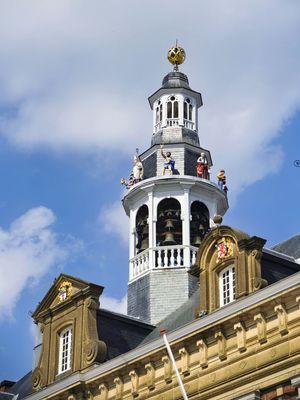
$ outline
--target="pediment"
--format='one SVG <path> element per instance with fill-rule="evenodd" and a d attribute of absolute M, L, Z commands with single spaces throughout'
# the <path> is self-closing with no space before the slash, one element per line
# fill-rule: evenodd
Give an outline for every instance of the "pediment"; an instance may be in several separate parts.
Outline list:
<path fill-rule="evenodd" d="M 88 282 L 74 277 L 66 274 L 61 274 L 55 280 L 47 293 L 43 299 L 39 304 L 34 312 L 32 316 L 36 321 L 42 313 L 49 312 L 53 311 L 60 306 L 66 305 L 70 303 L 76 297 L 81 293 L 87 294 L 92 293 L 99 296 L 103 292 L 103 287 Z"/>

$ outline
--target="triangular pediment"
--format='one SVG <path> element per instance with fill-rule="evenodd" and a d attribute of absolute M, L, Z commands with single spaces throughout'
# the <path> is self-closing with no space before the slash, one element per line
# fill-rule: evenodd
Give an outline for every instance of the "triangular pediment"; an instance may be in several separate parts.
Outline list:
<path fill-rule="evenodd" d="M 71 301 L 81 293 L 87 294 L 95 291 L 96 296 L 97 294 L 99 297 L 103 290 L 103 287 L 88 282 L 74 277 L 66 274 L 60 274 L 54 281 L 52 285 L 43 299 L 39 304 L 36 309 L 32 315 L 33 319 L 38 319 L 39 316 L 45 312 L 54 310 L 61 306 L 69 304 Z"/>

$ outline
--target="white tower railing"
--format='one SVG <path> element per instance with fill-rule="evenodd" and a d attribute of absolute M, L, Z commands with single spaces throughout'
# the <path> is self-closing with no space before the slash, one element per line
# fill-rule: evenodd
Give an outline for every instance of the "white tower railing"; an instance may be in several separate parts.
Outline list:
<path fill-rule="evenodd" d="M 139 277 L 147 272 L 147 271 L 155 269 L 178 268 L 190 268 L 196 261 L 196 257 L 198 248 L 193 246 L 179 245 L 173 246 L 161 246 L 147 249 L 135 256 L 130 260 L 130 264 L 129 279 L 131 281 Z M 190 251 L 183 251 L 187 249 Z"/>

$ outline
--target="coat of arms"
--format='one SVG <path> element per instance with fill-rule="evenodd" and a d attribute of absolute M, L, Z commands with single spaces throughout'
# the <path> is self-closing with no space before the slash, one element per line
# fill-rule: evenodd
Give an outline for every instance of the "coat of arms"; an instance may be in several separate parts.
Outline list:
<path fill-rule="evenodd" d="M 217 247 L 217 262 L 223 259 L 228 256 L 231 256 L 233 252 L 232 243 L 232 241 L 228 238 L 223 237 L 216 247 Z"/>
<path fill-rule="evenodd" d="M 58 290 L 58 297 L 60 302 L 62 302 L 69 298 L 71 296 L 72 288 L 72 283 L 68 282 L 69 281 L 64 281 L 61 285 Z"/>

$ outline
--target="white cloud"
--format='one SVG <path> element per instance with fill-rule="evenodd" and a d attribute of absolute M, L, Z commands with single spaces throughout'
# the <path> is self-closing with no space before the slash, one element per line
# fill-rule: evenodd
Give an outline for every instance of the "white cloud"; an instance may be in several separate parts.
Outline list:
<path fill-rule="evenodd" d="M 69 254 L 69 250 L 67 246 L 61 246 L 58 242 L 57 237 L 53 229 L 53 225 L 55 221 L 55 217 L 53 213 L 50 209 L 43 207 L 37 207 L 31 209 L 13 222 L 7 230 L 0 228 L 0 273 L 1 277 L 0 284 L 0 317 L 7 316 L 11 316 L 14 308 L 19 298 L 21 293 L 27 285 L 37 284 L 43 275 L 52 267 L 59 263 L 65 261 Z"/>
<path fill-rule="evenodd" d="M 22 148 L 50 147 L 55 150 L 77 149 L 83 151 L 113 150 L 131 153 L 137 145 L 141 150 L 150 144 L 152 117 L 145 98 L 159 87 L 162 76 L 170 69 L 164 54 L 176 36 L 187 50 L 187 60 L 182 69 L 190 78 L 191 87 L 203 93 L 204 105 L 199 115 L 201 145 L 211 149 L 216 170 L 222 167 L 226 169 L 230 194 L 237 193 L 244 187 L 279 169 L 284 155 L 280 146 L 273 141 L 283 133 L 285 125 L 294 115 L 300 104 L 300 42 L 295 39 L 300 36 L 300 2 L 285 0 L 254 0 L 241 2 L 237 0 L 201 2 L 190 0 L 187 14 L 182 14 L 182 4 L 177 0 L 146 3 L 135 0 L 106 2 L 76 0 L 55 2 L 30 0 L 24 4 L 11 0 L 2 5 L 0 31 L 0 109 L 0 131 L 15 145 Z M 173 21 L 182 21 L 180 27 Z"/>
<path fill-rule="evenodd" d="M 103 294 L 100 298 L 100 308 L 106 309 L 112 311 L 123 314 L 127 314 L 127 295 L 125 295 L 122 299 L 118 299 L 104 295 Z"/>
<path fill-rule="evenodd" d="M 118 236 L 122 240 L 123 244 L 128 244 L 129 228 L 129 219 L 126 214 L 124 210 L 120 201 L 118 201 L 113 203 L 102 208 L 99 215 L 98 221 L 101 228 L 105 233 L 112 235 Z"/>

